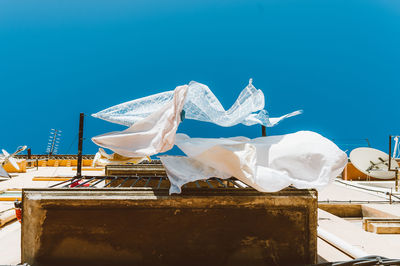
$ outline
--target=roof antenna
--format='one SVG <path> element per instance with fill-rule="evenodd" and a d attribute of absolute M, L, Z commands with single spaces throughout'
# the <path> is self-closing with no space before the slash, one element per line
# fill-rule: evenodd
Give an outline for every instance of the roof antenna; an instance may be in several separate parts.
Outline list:
<path fill-rule="evenodd" d="M 77 165 L 77 172 L 75 178 L 82 178 L 82 155 L 83 137 L 84 118 L 84 113 L 80 113 L 79 125 L 79 129 L 78 146 Z"/>

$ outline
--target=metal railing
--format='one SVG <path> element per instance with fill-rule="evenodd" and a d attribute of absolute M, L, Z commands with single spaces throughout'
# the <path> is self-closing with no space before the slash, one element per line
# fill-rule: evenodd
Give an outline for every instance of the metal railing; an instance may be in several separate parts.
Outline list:
<path fill-rule="evenodd" d="M 68 180 L 51 185 L 49 188 L 63 188 L 68 189 L 91 188 L 124 188 L 147 187 L 157 189 L 170 187 L 170 182 L 166 176 L 145 176 L 134 175 L 130 176 L 90 176 L 74 177 Z M 208 188 L 212 189 L 225 188 L 223 189 L 230 188 L 234 189 L 241 188 L 250 188 L 233 177 L 226 179 L 222 179 L 214 177 L 212 178 L 206 179 L 188 183 L 182 186 L 182 188 Z"/>

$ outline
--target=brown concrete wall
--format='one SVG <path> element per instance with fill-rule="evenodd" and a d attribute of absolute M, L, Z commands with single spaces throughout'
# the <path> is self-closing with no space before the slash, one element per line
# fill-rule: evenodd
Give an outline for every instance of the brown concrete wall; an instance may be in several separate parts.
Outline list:
<path fill-rule="evenodd" d="M 337 216 L 342 217 L 363 217 L 362 205 L 360 204 L 340 204 L 333 203 L 329 204 L 318 204 L 318 207 L 323 210 Z"/>
<path fill-rule="evenodd" d="M 261 193 L 247 189 L 188 189 L 178 196 L 168 196 L 168 190 L 136 189 L 121 189 L 96 190 L 80 189 L 71 190 L 29 189 L 23 190 L 22 257 L 22 261 L 34 265 L 233 265 L 302 265 L 316 262 L 317 191 L 291 189 L 275 193 Z"/>
<path fill-rule="evenodd" d="M 399 218 L 399 217 L 389 212 L 387 212 L 381 209 L 376 208 L 376 206 L 374 207 L 366 205 L 363 205 L 362 207 L 362 211 L 363 217 L 377 217 L 384 218 Z"/>

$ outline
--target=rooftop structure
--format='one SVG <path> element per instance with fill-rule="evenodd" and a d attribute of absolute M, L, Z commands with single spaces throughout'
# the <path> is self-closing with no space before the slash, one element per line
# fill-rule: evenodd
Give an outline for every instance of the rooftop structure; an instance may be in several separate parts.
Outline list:
<path fill-rule="evenodd" d="M 377 186 L 371 187 L 371 182 L 365 181 L 352 182 L 338 179 L 318 194 L 318 223 L 317 262 L 348 260 L 355 258 L 358 252 L 364 252 L 363 254 L 384 256 L 390 258 L 398 258 L 398 244 L 400 236 L 396 230 L 400 216 L 400 202 L 396 194 L 387 194 Z M 72 179 L 76 173 L 76 168 L 64 166 L 54 167 L 40 167 L 27 168 L 26 173 L 12 173 L 13 178 L 6 181 L 0 182 L 0 198 L 6 199 L 0 202 L 0 206 L 2 213 L 13 208 L 13 200 L 22 197 L 21 189 L 28 188 L 42 188 L 46 190 L 50 187 L 68 186 L 77 180 Z M 82 168 L 82 175 L 89 177 L 84 180 L 99 188 L 123 190 L 141 187 L 164 188 L 168 187 L 167 181 L 156 176 L 141 180 L 137 177 L 127 178 L 123 172 L 130 170 L 123 167 L 107 167 L 107 173 L 105 168 L 95 168 L 87 166 Z M 2 226 L 0 230 L 0 264 L 16 264 L 21 262 L 21 225 L 14 220 Z M 213 187 L 223 190 L 230 186 L 234 189 L 245 185 L 236 180 L 226 181 L 215 179 L 208 182 L 201 181 L 189 185 L 188 188 L 198 186 L 208 189 Z M 356 250 L 355 252 L 332 240 L 329 233 Z M 68 190 L 74 191 L 87 191 L 88 187 L 82 186 Z M 108 175 L 116 174 L 121 177 L 113 179 L 104 178 Z M 395 181 L 379 181 L 381 186 Z"/>

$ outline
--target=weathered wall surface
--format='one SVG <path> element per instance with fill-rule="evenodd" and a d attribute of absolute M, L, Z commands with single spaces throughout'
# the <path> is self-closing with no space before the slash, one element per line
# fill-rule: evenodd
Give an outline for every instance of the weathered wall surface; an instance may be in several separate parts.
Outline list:
<path fill-rule="evenodd" d="M 177 196 L 169 196 L 167 190 L 137 189 L 104 189 L 96 190 L 78 189 L 72 190 L 31 189 L 23 191 L 22 254 L 22 261 L 34 265 L 205 265 L 301 265 L 316 262 L 317 195 L 315 191 L 290 189 L 276 193 L 262 193 L 246 189 L 190 189 Z"/>

